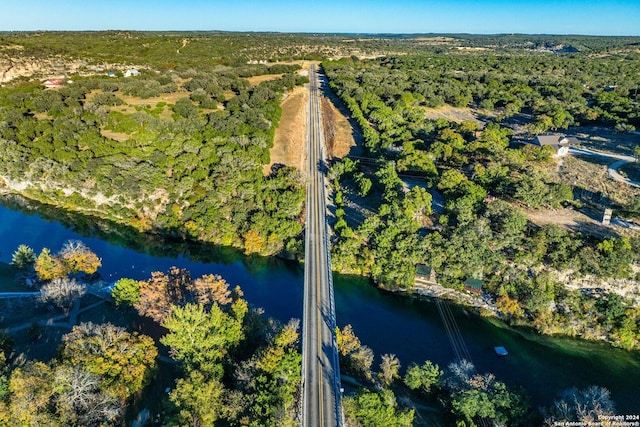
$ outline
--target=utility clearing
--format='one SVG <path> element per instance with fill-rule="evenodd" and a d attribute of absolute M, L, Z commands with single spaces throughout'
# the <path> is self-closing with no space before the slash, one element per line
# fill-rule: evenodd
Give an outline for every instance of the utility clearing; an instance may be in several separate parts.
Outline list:
<path fill-rule="evenodd" d="M 270 151 L 270 163 L 264 166 L 263 171 L 264 175 L 270 174 L 273 165 L 280 164 L 295 167 L 302 171 L 303 168 L 305 144 L 307 135 L 307 130 L 308 114 L 307 110 L 308 96 L 308 89 L 305 87 L 296 87 L 286 95 L 282 103 L 282 117 L 278 127 L 275 131 L 274 144 Z"/>

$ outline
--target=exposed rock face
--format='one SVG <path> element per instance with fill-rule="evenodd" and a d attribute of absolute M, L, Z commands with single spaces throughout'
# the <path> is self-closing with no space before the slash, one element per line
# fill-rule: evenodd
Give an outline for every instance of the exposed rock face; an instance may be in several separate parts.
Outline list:
<path fill-rule="evenodd" d="M 70 59 L 57 56 L 43 59 L 16 55 L 15 49 L 0 48 L 0 84 L 6 83 L 17 78 L 22 77 L 44 79 L 62 79 L 72 74 L 87 75 L 93 75 L 97 73 L 102 72 L 106 69 L 115 70 L 124 70 L 131 67 L 131 65 L 115 64 L 96 64 L 89 65 L 88 61 L 83 59 Z"/>
<path fill-rule="evenodd" d="M 86 67 L 86 61 L 82 60 L 65 60 L 58 58 L 37 59 L 33 57 L 22 57 L 3 55 L 0 59 L 0 83 L 5 83 L 19 77 L 49 78 L 62 77 L 70 73 L 76 73 Z"/>

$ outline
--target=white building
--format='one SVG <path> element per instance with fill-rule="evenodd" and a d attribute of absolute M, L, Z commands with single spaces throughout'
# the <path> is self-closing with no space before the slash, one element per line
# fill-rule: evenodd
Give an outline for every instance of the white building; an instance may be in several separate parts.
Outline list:
<path fill-rule="evenodd" d="M 538 135 L 534 140 L 534 144 L 541 147 L 546 146 L 550 146 L 554 148 L 555 152 L 554 157 L 560 157 L 568 154 L 569 148 L 569 141 L 564 135 L 558 134 L 546 134 L 542 135 Z"/>
<path fill-rule="evenodd" d="M 139 70 L 135 69 L 129 69 L 124 73 L 124 77 L 139 76 L 140 74 Z"/>

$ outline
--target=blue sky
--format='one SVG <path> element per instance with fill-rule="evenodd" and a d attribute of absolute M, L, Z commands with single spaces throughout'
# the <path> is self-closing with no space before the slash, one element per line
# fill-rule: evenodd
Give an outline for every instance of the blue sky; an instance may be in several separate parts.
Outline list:
<path fill-rule="evenodd" d="M 0 31 L 29 30 L 104 30 L 108 29 L 137 30 L 214 30 L 237 31 L 324 32 L 407 33 L 536 33 L 559 34 L 640 35 L 640 0 L 583 1 L 573 0 L 529 0 L 519 1 L 497 0 L 459 1 L 433 0 L 330 0 L 317 2 L 285 0 L 99 0 L 62 0 L 58 1 L 30 0 L 9 0 L 2 7 L 0 18 Z"/>

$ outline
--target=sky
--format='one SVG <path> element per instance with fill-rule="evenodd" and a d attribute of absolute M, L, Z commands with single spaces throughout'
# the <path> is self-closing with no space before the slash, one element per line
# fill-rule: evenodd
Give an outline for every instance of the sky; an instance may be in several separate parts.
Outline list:
<path fill-rule="evenodd" d="M 246 31 L 370 33 L 470 33 L 491 34 L 514 33 L 540 34 L 636 35 L 640 35 L 640 0 L 528 0 L 520 1 L 496 0 L 331 0 L 312 2 L 305 0 L 93 0 L 3 0 L 0 15 L 0 31 L 59 30 L 201 30 Z"/>

